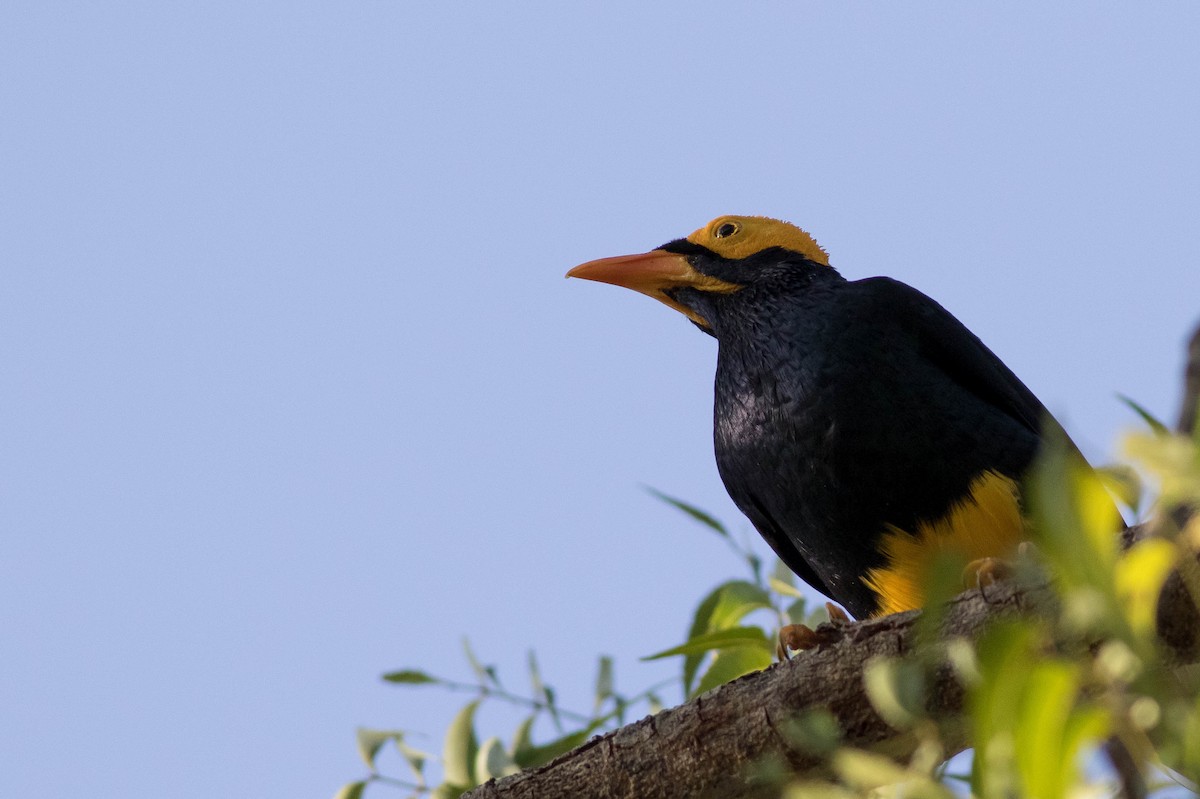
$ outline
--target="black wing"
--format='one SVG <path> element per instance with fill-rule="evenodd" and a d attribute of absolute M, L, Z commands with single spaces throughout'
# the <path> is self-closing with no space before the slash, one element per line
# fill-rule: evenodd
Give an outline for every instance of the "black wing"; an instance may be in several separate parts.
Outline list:
<path fill-rule="evenodd" d="M 834 594 L 821 577 L 806 560 L 794 543 L 784 532 L 782 528 L 771 516 L 761 501 L 752 493 L 746 493 L 746 497 L 752 507 L 750 509 L 742 508 L 756 529 L 787 567 L 802 580 L 825 596 L 833 600 Z"/>
<path fill-rule="evenodd" d="M 951 314 L 935 301 L 907 285 L 888 278 L 874 278 L 859 282 L 872 283 L 892 303 L 900 305 L 908 311 L 900 317 L 912 325 L 922 357 L 974 396 L 1009 416 L 1041 439 L 1046 424 L 1057 424 L 1040 401 L 1002 361 L 976 336 Z"/>

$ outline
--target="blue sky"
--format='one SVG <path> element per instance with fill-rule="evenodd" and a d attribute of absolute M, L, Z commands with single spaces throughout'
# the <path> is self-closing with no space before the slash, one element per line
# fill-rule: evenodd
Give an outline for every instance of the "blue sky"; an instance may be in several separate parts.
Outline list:
<path fill-rule="evenodd" d="M 1183 338 L 1200 314 L 1196 239 L 1200 214 L 1200 8 L 1194 4 L 561 4 L 372 3 L 8 3 L 0 13 L 0 364 L 0 637 L 6 678 L 0 686 L 0 794 L 60 796 L 325 796 L 363 771 L 352 746 L 357 724 L 425 730 L 432 749 L 461 698 L 386 687 L 378 673 L 409 665 L 463 678 L 461 635 L 518 685 L 529 646 L 566 702 L 587 706 L 596 652 L 618 657 L 618 686 L 630 691 L 670 671 L 635 658 L 681 640 L 694 601 L 737 568 L 721 542 L 642 492 L 641 483 L 687 498 L 746 530 L 723 492 L 710 453 L 713 344 L 677 314 L 632 293 L 561 277 L 579 261 L 649 249 L 725 213 L 772 214 L 811 230 L 847 278 L 886 274 L 916 286 L 953 311 L 1028 383 L 1096 462 L 1134 422 L 1118 391 L 1173 419 Z"/>

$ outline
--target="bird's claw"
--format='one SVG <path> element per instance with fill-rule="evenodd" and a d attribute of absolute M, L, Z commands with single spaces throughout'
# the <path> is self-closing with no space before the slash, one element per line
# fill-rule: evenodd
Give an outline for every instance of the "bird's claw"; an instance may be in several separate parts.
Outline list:
<path fill-rule="evenodd" d="M 1037 546 L 1031 541 L 1023 541 L 1018 544 L 1017 553 L 1019 559 L 1026 559 L 1035 558 L 1039 555 Z"/>
<path fill-rule="evenodd" d="M 802 624 L 791 624 L 783 626 L 779 632 L 776 653 L 778 661 L 789 659 L 789 652 L 816 648 L 822 645 L 833 643 L 841 637 L 842 628 L 853 622 L 842 608 L 831 602 L 826 602 L 825 605 L 829 620 L 821 624 L 815 629 Z"/>
<path fill-rule="evenodd" d="M 1019 561 L 1026 561 L 1037 557 L 1038 549 L 1031 541 L 1021 541 L 1017 548 L 1015 558 L 1011 559 L 992 557 L 986 557 L 970 561 L 963 570 L 962 578 L 964 587 L 968 590 L 978 588 L 986 601 L 987 597 L 987 588 L 1000 581 L 1011 578 L 1017 573 Z"/>
<path fill-rule="evenodd" d="M 964 567 L 962 579 L 965 587 L 983 589 L 1011 576 L 1014 571 L 1013 565 L 1010 561 L 993 557 L 986 557 L 971 561 Z"/>
<path fill-rule="evenodd" d="M 803 624 L 790 624 L 782 627 L 779 631 L 776 652 L 776 660 L 787 660 L 790 656 L 790 652 L 813 648 L 817 647 L 822 641 L 821 635 L 815 630 Z"/>
<path fill-rule="evenodd" d="M 832 602 L 826 601 L 825 606 L 829 619 L 829 623 L 837 627 L 843 627 L 851 624 L 852 620 L 844 609 Z"/>

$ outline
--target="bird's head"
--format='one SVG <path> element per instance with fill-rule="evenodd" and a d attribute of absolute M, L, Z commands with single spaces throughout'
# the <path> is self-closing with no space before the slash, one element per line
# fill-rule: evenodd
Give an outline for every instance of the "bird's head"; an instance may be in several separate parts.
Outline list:
<path fill-rule="evenodd" d="M 719 217 L 689 235 L 642 254 L 605 258 L 584 263 L 570 270 L 567 276 L 609 283 L 636 290 L 658 300 L 682 313 L 706 332 L 712 332 L 712 326 L 705 316 L 706 301 L 714 295 L 732 294 L 769 277 L 815 267 L 829 267 L 828 256 L 809 234 L 790 223 L 765 217 L 728 215 Z"/>

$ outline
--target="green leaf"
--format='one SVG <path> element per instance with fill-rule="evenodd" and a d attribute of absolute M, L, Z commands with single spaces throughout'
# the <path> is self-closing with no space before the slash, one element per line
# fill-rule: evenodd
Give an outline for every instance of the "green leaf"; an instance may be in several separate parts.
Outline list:
<path fill-rule="evenodd" d="M 723 524 L 710 514 L 688 503 L 659 491 L 652 487 L 644 486 L 646 491 L 658 499 L 678 509 L 723 537 L 730 538 L 728 531 Z"/>
<path fill-rule="evenodd" d="M 1042 660 L 1031 668 L 1025 694 L 1020 701 L 1021 719 L 1014 733 L 1018 760 L 1026 795 L 1065 796 L 1069 771 L 1074 765 L 1062 761 L 1063 732 L 1071 713 L 1078 687 L 1079 670 L 1076 664 Z"/>
<path fill-rule="evenodd" d="M 1123 453 L 1155 477 L 1160 485 L 1159 504 L 1168 505 L 1183 502 L 1200 503 L 1200 433 L 1194 440 L 1182 435 L 1163 436 L 1146 434 L 1131 434 L 1125 437 L 1122 447 Z"/>
<path fill-rule="evenodd" d="M 982 678 L 975 648 L 967 638 L 957 637 L 945 642 L 944 646 L 946 662 L 950 664 L 959 680 L 968 688 L 972 688 L 978 685 Z"/>
<path fill-rule="evenodd" d="M 758 555 L 752 550 L 746 548 L 741 551 L 753 576 L 755 584 L 762 585 L 762 562 Z"/>
<path fill-rule="evenodd" d="M 554 690 L 549 686 L 545 684 L 541 676 L 534 650 L 529 650 L 527 659 L 533 697 L 543 702 L 556 726 L 561 732 L 562 724 L 556 703 L 556 696 Z"/>
<path fill-rule="evenodd" d="M 598 722 L 593 722 L 583 729 L 567 734 L 546 744 L 530 748 L 523 753 L 521 757 L 516 759 L 516 763 L 522 768 L 530 768 L 544 764 L 582 744 L 598 726 Z"/>
<path fill-rule="evenodd" d="M 498 778 L 516 773 L 519 769 L 515 763 L 505 751 L 498 737 L 491 737 L 480 746 L 475 762 L 475 773 L 479 782 L 484 782 L 489 779 Z"/>
<path fill-rule="evenodd" d="M 771 577 L 778 581 L 790 586 L 795 586 L 795 576 L 791 570 L 786 566 L 780 558 L 775 557 L 773 564 Z"/>
<path fill-rule="evenodd" d="M 499 686 L 494 667 L 489 666 L 485 667 L 478 659 L 473 651 L 468 639 L 464 636 L 462 643 L 465 656 L 480 686 L 486 688 L 489 683 Z"/>
<path fill-rule="evenodd" d="M 772 608 L 770 596 L 764 589 L 752 583 L 741 581 L 732 581 L 723 585 L 719 590 L 716 602 L 709 615 L 707 627 L 707 631 L 714 631 L 739 626 L 744 617 L 755 610 Z"/>
<path fill-rule="evenodd" d="M 788 742 L 805 752 L 818 755 L 826 755 L 837 749 L 842 739 L 842 730 L 836 717 L 826 708 L 819 708 L 805 711 L 785 722 L 784 729 Z"/>
<path fill-rule="evenodd" d="M 755 646 L 770 654 L 774 651 L 763 630 L 757 627 L 738 627 L 713 632 L 698 636 L 678 646 L 641 658 L 642 661 L 655 660 L 678 655 L 702 655 L 708 652 L 733 647 Z"/>
<path fill-rule="evenodd" d="M 397 748 L 403 758 L 414 772 L 418 784 L 423 786 L 425 782 L 424 767 L 426 763 L 432 756 L 427 753 L 408 746 L 402 738 L 398 737 L 395 739 Z"/>
<path fill-rule="evenodd" d="M 475 700 L 463 707 L 455 717 L 447 731 L 442 754 L 446 781 L 455 785 L 471 787 L 477 784 L 473 771 L 474 762 L 478 751 L 478 741 L 474 728 L 474 715 L 480 700 Z"/>
<path fill-rule="evenodd" d="M 419 670 L 407 669 L 385 673 L 382 677 L 384 681 L 400 684 L 408 684 L 412 685 L 436 683 L 441 683 L 442 680 Z"/>
<path fill-rule="evenodd" d="M 1123 554 L 1116 565 L 1114 579 L 1116 592 L 1131 629 L 1151 645 L 1156 636 L 1156 617 L 1158 602 L 1164 583 L 1179 560 L 1180 553 L 1174 543 L 1160 538 L 1151 538 L 1140 541 Z"/>
<path fill-rule="evenodd" d="M 752 583 L 735 580 L 720 584 L 702 600 L 695 613 L 688 635 L 689 641 L 707 633 L 738 626 L 745 615 L 759 608 L 772 608 L 769 595 L 760 587 Z M 683 666 L 684 691 L 690 695 L 693 682 L 704 657 L 703 652 L 686 656 Z"/>
<path fill-rule="evenodd" d="M 1155 434 L 1162 435 L 1168 435 L 1170 432 L 1169 427 L 1153 415 L 1141 405 L 1126 395 L 1121 394 L 1117 394 L 1118 399 L 1120 400 L 1135 412 L 1151 429 Z"/>
<path fill-rule="evenodd" d="M 599 656 L 597 675 L 595 686 L 595 697 L 594 707 L 597 712 L 605 701 L 613 695 L 614 675 L 614 664 L 611 656 Z"/>
<path fill-rule="evenodd" d="M 361 799 L 366 786 L 366 781 L 355 781 L 342 786 L 335 795 L 333 799 Z"/>
<path fill-rule="evenodd" d="M 1097 475 L 1108 491 L 1112 494 L 1123 504 L 1131 509 L 1137 516 L 1142 496 L 1143 486 L 1141 478 L 1131 466 L 1124 464 L 1112 464 L 1094 469 Z"/>
<path fill-rule="evenodd" d="M 631 702 L 619 694 L 613 693 L 614 708 L 606 718 L 614 718 L 618 727 L 626 725 L 626 715 Z"/>
<path fill-rule="evenodd" d="M 1028 481 L 1030 504 L 1034 521 L 1034 540 L 1063 589 L 1064 607 L 1074 614 L 1078 632 L 1089 635 L 1128 635 L 1113 587 L 1112 575 L 1117 556 L 1119 517 L 1115 504 L 1095 475 L 1061 433 L 1052 427 L 1048 430 L 1047 441 L 1034 466 L 1032 479 Z M 1090 611 L 1090 615 L 1080 614 L 1079 610 Z"/>
<path fill-rule="evenodd" d="M 697 607 L 688 634 L 688 640 L 705 634 L 710 631 L 710 623 L 714 609 L 719 601 L 726 584 L 722 584 L 707 595 Z M 684 693 L 690 695 L 693 681 L 703 659 L 702 653 L 686 656 L 682 669 L 682 676 L 684 687 Z"/>
<path fill-rule="evenodd" d="M 963 553 L 947 549 L 934 553 L 932 560 L 925 566 L 922 580 L 925 596 L 922 613 L 916 623 L 916 636 L 919 647 L 934 645 L 942 638 L 944 618 L 953 604 L 952 599 L 964 590 L 964 572 L 968 561 Z"/>
<path fill-rule="evenodd" d="M 887 723 L 898 730 L 906 730 L 924 715 L 925 684 L 923 670 L 918 662 L 879 657 L 869 661 L 864 670 L 864 683 L 868 697 L 873 707 Z"/>
<path fill-rule="evenodd" d="M 1092 746 L 1108 737 L 1112 725 L 1109 713 L 1099 708 L 1091 707 L 1082 707 L 1072 713 L 1061 734 L 1062 765 L 1067 771 L 1065 784 L 1069 786 L 1074 782 L 1079 768 L 1080 756 L 1086 747 Z"/>
<path fill-rule="evenodd" d="M 792 783 L 782 795 L 780 799 L 861 799 L 862 793 L 850 790 L 825 781 L 817 781 L 803 780 Z"/>
<path fill-rule="evenodd" d="M 799 622 L 814 630 L 831 620 L 826 604 L 822 603 L 815 607 Z"/>
<path fill-rule="evenodd" d="M 1018 720 L 1018 701 L 1023 694 L 1038 631 L 1028 623 L 1002 621 L 996 623 L 981 636 L 976 652 L 979 677 L 970 694 L 970 719 L 973 725 L 976 750 L 972 763 L 972 794 L 982 796 L 1001 796 L 1016 795 L 1019 789 L 1014 754 L 1013 736 Z"/>
<path fill-rule="evenodd" d="M 855 749 L 845 748 L 836 753 L 831 762 L 837 774 L 852 786 L 861 790 L 870 790 L 883 786 L 903 784 L 911 780 L 913 775 L 893 760 L 881 754 Z"/>
<path fill-rule="evenodd" d="M 556 693 L 552 687 L 546 685 L 544 692 L 549 713 L 557 728 L 561 731 L 562 727 L 562 723 L 556 702 Z"/>
<path fill-rule="evenodd" d="M 398 741 L 402 738 L 403 733 L 399 731 L 379 730 L 364 728 L 359 728 L 356 732 L 356 742 L 360 756 L 371 771 L 376 771 L 374 760 L 380 748 L 390 740 L 394 739 Z"/>
<path fill-rule="evenodd" d="M 773 653 L 769 646 L 765 652 L 762 647 L 739 647 L 723 649 L 718 652 L 712 663 L 701 677 L 695 691 L 691 696 L 697 696 L 711 689 L 749 673 L 762 670 L 773 663 Z"/>
<path fill-rule="evenodd" d="M 473 786 L 460 786 L 449 782 L 445 782 L 437 787 L 430 795 L 430 799 L 459 799 L 468 790 Z"/>
<path fill-rule="evenodd" d="M 806 598 L 802 597 L 789 604 L 786 610 L 786 615 L 790 623 L 795 624 L 804 624 L 807 612 L 807 602 Z"/>
<path fill-rule="evenodd" d="M 794 598 L 803 598 L 804 594 L 792 584 L 783 582 L 772 576 L 768 580 L 768 585 L 770 589 L 783 596 Z"/>
<path fill-rule="evenodd" d="M 541 701 L 546 701 L 547 705 L 549 704 L 546 698 L 546 687 L 542 679 L 538 665 L 535 652 L 530 649 L 527 654 L 527 664 L 530 678 L 532 693 L 534 698 Z"/>
<path fill-rule="evenodd" d="M 524 765 L 527 752 L 533 749 L 531 734 L 532 726 L 538 716 L 536 712 L 523 720 L 514 733 L 509 749 L 509 756 L 517 763 Z"/>

